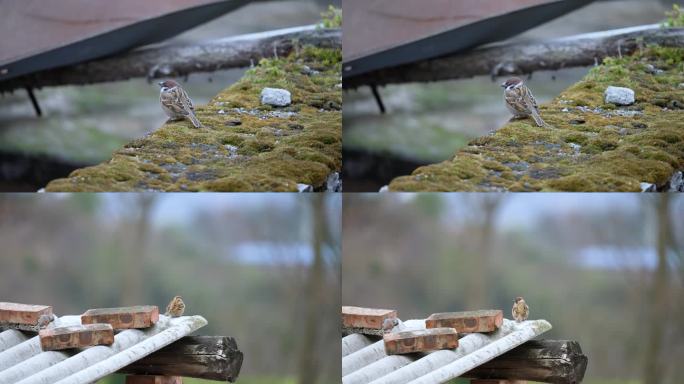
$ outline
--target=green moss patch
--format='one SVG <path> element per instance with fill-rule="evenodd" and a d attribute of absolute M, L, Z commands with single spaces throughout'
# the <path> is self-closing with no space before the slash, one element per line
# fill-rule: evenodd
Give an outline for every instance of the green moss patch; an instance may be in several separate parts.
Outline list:
<path fill-rule="evenodd" d="M 129 143 L 114 153 L 112 159 L 99 165 L 76 170 L 67 178 L 54 180 L 47 185 L 46 191 L 296 191 L 298 183 L 308 184 L 316 188 L 324 187 L 328 175 L 341 170 L 341 54 L 340 50 L 303 47 L 289 57 L 283 59 L 263 60 L 239 81 L 217 95 L 205 106 L 196 106 L 196 115 L 205 128 L 195 129 L 189 121 L 168 122 L 153 133 Z M 263 87 L 284 88 L 292 93 L 292 104 L 281 109 L 260 104 L 260 94 Z"/>
<path fill-rule="evenodd" d="M 584 79 L 564 91 L 551 102 L 540 107 L 541 114 L 549 127 L 537 127 L 531 119 L 513 120 L 492 134 L 472 140 L 468 146 L 458 151 L 451 160 L 418 168 L 409 176 L 398 177 L 390 183 L 389 189 L 395 191 L 641 191 L 640 183 L 645 182 L 664 187 L 675 171 L 684 169 L 684 48 L 649 47 L 630 57 L 605 59 L 603 64 L 590 70 Z M 636 102 L 628 107 L 604 103 L 604 91 L 610 85 L 632 88 L 635 92 Z"/>

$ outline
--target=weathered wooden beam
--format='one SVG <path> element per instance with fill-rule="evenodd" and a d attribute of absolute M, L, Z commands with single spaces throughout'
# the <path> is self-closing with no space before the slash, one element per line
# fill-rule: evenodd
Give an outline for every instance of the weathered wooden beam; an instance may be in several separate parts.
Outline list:
<path fill-rule="evenodd" d="M 128 52 L 67 67 L 58 68 L 16 78 L 0 83 L 0 92 L 18 89 L 77 84 L 77 85 L 126 80 L 134 77 L 161 78 L 185 76 L 197 72 L 211 72 L 224 69 L 246 67 L 257 63 L 260 59 L 287 55 L 294 50 L 306 45 L 331 48 L 341 48 L 341 29 L 323 29 L 314 25 L 251 34 L 216 40 L 200 44 L 146 47 Z"/>
<path fill-rule="evenodd" d="M 239 374 L 244 356 L 238 349 L 235 339 L 231 337 L 221 336 L 189 336 L 181 339 L 168 346 L 157 351 L 120 370 L 119 373 L 146 375 L 180 376 L 204 379 L 234 382 Z"/>
<path fill-rule="evenodd" d="M 525 380 L 557 384 L 573 384 L 582 382 L 588 363 L 588 357 L 584 355 L 578 342 L 565 340 L 532 340 L 462 375 L 471 378 L 482 378 L 518 380 Z"/>
<path fill-rule="evenodd" d="M 646 45 L 653 44 L 668 46 L 684 47 L 684 28 L 662 28 L 656 24 L 577 35 L 564 38 L 538 42 L 527 42 L 512 44 L 498 44 L 473 50 L 465 53 L 437 58 L 375 71 L 352 77 L 344 77 L 344 88 L 354 88 L 364 85 L 376 86 L 395 83 L 426 82 L 468 78 L 481 75 L 504 76 L 515 74 L 528 74 L 541 70 L 555 70 L 570 67 L 588 66 L 596 64 L 606 57 L 629 54 Z"/>

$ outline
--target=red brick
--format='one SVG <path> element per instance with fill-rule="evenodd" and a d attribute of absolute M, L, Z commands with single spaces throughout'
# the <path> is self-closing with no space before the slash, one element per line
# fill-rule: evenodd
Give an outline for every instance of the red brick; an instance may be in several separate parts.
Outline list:
<path fill-rule="evenodd" d="M 86 325 L 81 325 L 39 330 L 39 335 L 42 350 L 46 351 L 53 350 L 59 350 L 73 348 L 80 348 L 97 345 L 111 345 L 114 341 L 114 337 L 113 328 L 108 324 L 90 324 Z"/>
<path fill-rule="evenodd" d="M 19 324 L 36 326 L 41 315 L 53 315 L 53 310 L 52 306 L 22 304 L 18 303 L 0 302 L 0 323 Z"/>
<path fill-rule="evenodd" d="M 426 320 L 426 328 L 439 328 L 448 327 L 456 329 L 457 332 L 462 333 L 491 332 L 496 330 L 503 324 L 503 314 L 501 310 L 481 310 L 479 311 L 453 312 L 432 314 Z"/>
<path fill-rule="evenodd" d="M 115 329 L 147 328 L 152 326 L 159 320 L 159 311 L 157 306 L 135 306 L 131 307 L 110 308 L 94 309 L 90 309 L 81 316 L 81 320 L 82 324 L 88 324 L 105 323 L 109 324 Z"/>
<path fill-rule="evenodd" d="M 382 329 L 383 321 L 387 318 L 396 318 L 397 314 L 396 310 L 378 309 L 349 306 L 342 306 L 342 321 L 343 327 L 355 328 L 359 328 Z"/>
<path fill-rule="evenodd" d="M 125 384 L 182 384 L 182 377 L 178 376 L 163 376 L 141 375 L 127 375 L 126 378 Z"/>
<path fill-rule="evenodd" d="M 386 334 L 383 336 L 386 353 L 389 355 L 428 351 L 443 349 L 454 349 L 458 347 L 458 333 L 452 328 L 436 328 L 432 329 L 418 330 Z"/>

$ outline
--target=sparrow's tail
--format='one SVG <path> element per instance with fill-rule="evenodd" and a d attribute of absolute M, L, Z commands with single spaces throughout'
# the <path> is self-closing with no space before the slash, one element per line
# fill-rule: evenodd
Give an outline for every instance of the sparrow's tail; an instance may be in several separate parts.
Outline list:
<path fill-rule="evenodd" d="M 194 126 L 194 127 L 199 128 L 203 127 L 199 120 L 196 117 L 194 113 L 195 112 L 190 111 L 189 112 L 188 116 Z"/>
<path fill-rule="evenodd" d="M 537 111 L 533 109 L 531 113 L 531 115 L 533 118 L 536 124 L 540 127 L 546 126 L 546 124 L 541 117 Z"/>

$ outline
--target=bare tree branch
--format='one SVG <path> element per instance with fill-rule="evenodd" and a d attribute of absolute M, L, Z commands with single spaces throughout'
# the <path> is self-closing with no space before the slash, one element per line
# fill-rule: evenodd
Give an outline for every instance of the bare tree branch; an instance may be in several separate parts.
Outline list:
<path fill-rule="evenodd" d="M 465 53 L 437 58 L 380 70 L 349 78 L 345 77 L 344 88 L 354 88 L 364 85 L 383 85 L 397 83 L 438 81 L 465 78 L 482 75 L 495 76 L 517 74 L 528 74 L 541 70 L 555 70 L 570 67 L 597 65 L 604 57 L 612 56 L 627 55 L 648 44 L 657 44 L 663 46 L 684 46 L 684 28 L 662 28 L 658 25 L 646 25 L 642 26 L 577 35 L 548 41 L 510 44 L 498 44 L 473 50 Z"/>
<path fill-rule="evenodd" d="M 105 58 L 90 61 L 72 66 L 59 68 L 19 77 L 0 83 L 0 92 L 9 91 L 26 87 L 33 88 L 74 84 L 78 85 L 125 80 L 136 77 L 159 78 L 184 76 L 196 72 L 210 72 L 223 69 L 246 67 L 257 63 L 261 58 L 282 57 L 304 45 L 313 45 L 318 47 L 341 48 L 341 29 L 322 29 L 312 25 L 232 37 L 193 45 L 169 46 L 155 46 L 143 48 Z"/>

